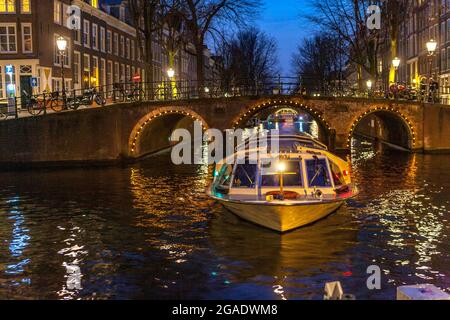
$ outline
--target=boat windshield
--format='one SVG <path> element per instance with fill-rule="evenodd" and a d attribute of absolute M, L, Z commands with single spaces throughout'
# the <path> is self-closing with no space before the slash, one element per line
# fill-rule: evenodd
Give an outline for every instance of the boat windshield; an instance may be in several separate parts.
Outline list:
<path fill-rule="evenodd" d="M 308 181 L 309 187 L 332 187 L 332 183 L 330 177 L 327 165 L 326 159 L 314 158 L 316 159 L 306 160 L 307 174 Z"/>
<path fill-rule="evenodd" d="M 256 184 L 256 179 L 257 165 L 255 164 L 238 164 L 236 167 L 235 173 L 233 179 L 233 188 L 255 188 Z"/>
<path fill-rule="evenodd" d="M 284 161 L 286 169 L 283 175 L 283 185 L 289 187 L 303 187 L 303 181 L 301 173 L 301 165 L 299 160 L 294 161 Z M 262 177 L 262 187 L 280 187 L 280 175 L 277 171 L 276 165 L 277 161 L 272 161 L 269 163 L 262 164 L 262 168 L 261 173 Z"/>

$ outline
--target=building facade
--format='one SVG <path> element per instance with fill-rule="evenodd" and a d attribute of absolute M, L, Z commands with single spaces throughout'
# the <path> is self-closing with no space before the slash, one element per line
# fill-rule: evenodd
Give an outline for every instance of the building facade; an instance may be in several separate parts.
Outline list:
<path fill-rule="evenodd" d="M 439 82 L 441 102 L 445 104 L 450 104 L 450 0 L 415 0 L 411 2 L 410 11 L 406 19 L 402 24 L 400 32 L 399 45 L 399 56 L 402 62 L 399 69 L 398 76 L 399 82 L 416 87 L 424 80 L 427 84 L 431 77 Z M 438 45 L 434 57 L 429 57 L 426 44 L 432 39 L 437 41 Z"/>
<path fill-rule="evenodd" d="M 63 73 L 67 90 L 75 89 L 77 90 L 93 86 L 101 86 L 103 90 L 112 91 L 114 83 L 131 82 L 133 78 L 140 77 L 141 81 L 146 82 L 145 65 L 136 30 L 130 22 L 126 1 L 106 1 L 102 3 L 98 0 L 0 0 L 0 99 L 12 96 L 21 96 L 23 92 L 36 93 L 58 91 L 62 89 Z M 188 44 L 177 55 L 175 62 L 176 81 L 196 81 L 196 60 L 192 45 Z M 159 82 L 167 81 L 168 58 L 162 47 L 155 40 L 153 54 L 153 81 Z M 57 48 L 56 39 L 61 36 L 69 42 L 66 52 L 62 57 Z M 206 48 L 204 53 L 208 68 L 208 75 L 212 68 L 209 50 Z M 12 66 L 12 73 L 7 73 L 9 67 Z"/>
<path fill-rule="evenodd" d="M 62 74 L 64 70 L 65 85 L 67 89 L 80 89 L 92 86 L 112 86 L 114 82 L 129 81 L 137 74 L 145 78 L 143 65 L 137 43 L 136 30 L 132 26 L 100 9 L 98 0 L 83 1 L 79 0 L 0 0 L 0 65 L 1 83 L 0 97 L 15 95 L 19 96 L 24 91 L 31 93 L 46 91 L 59 91 L 62 87 Z M 68 42 L 66 53 L 62 56 L 57 48 L 56 39 L 62 35 Z M 6 75 L 6 66 L 13 66 L 13 75 Z M 38 80 L 34 84 L 32 78 Z"/>

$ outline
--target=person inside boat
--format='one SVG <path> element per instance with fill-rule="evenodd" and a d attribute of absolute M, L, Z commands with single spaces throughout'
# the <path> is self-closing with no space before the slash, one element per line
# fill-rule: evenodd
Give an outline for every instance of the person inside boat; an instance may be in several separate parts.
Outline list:
<path fill-rule="evenodd" d="M 308 181 L 309 181 L 309 187 L 331 187 L 332 185 L 328 169 L 326 160 L 317 158 L 315 159 L 306 161 Z"/>
<path fill-rule="evenodd" d="M 253 164 L 241 164 L 237 165 L 233 181 L 233 187 L 240 188 L 255 188 L 256 184 L 256 177 L 257 165 Z"/>

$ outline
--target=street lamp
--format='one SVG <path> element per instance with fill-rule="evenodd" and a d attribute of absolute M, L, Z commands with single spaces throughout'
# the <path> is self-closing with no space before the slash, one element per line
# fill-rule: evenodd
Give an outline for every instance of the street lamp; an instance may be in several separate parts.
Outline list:
<path fill-rule="evenodd" d="M 429 56 L 433 56 L 437 48 L 437 42 L 433 39 L 432 39 L 426 43 L 426 45 L 428 52 Z"/>
<path fill-rule="evenodd" d="M 426 43 L 427 51 L 428 51 L 429 63 L 429 71 L 428 90 L 428 96 L 429 100 L 431 98 L 431 94 L 432 76 L 433 62 L 434 58 L 437 47 L 437 42 L 433 39 L 432 39 Z M 431 102 L 435 102 L 433 98 Z"/>
<path fill-rule="evenodd" d="M 371 80 L 369 80 L 371 79 L 367 80 L 366 84 L 368 89 L 368 95 L 370 96 L 371 91 L 372 87 L 373 84 Z"/>
<path fill-rule="evenodd" d="M 392 61 L 392 65 L 394 66 L 395 70 L 399 70 L 398 69 L 400 65 L 401 61 L 398 57 L 395 57 Z"/>
<path fill-rule="evenodd" d="M 67 47 L 67 40 L 63 37 L 61 36 L 57 38 L 56 42 L 57 46 L 60 56 L 61 67 L 62 87 L 63 105 L 63 109 L 66 109 L 67 104 L 65 103 L 67 102 L 65 82 L 64 69 L 64 60 Z"/>
<path fill-rule="evenodd" d="M 175 70 L 173 68 L 169 68 L 167 71 L 167 74 L 170 79 L 174 78 L 175 74 Z"/>

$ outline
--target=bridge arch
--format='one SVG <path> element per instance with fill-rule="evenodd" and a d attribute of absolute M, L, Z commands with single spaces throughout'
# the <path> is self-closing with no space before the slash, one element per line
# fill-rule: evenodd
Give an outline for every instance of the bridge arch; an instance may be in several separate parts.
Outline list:
<path fill-rule="evenodd" d="M 291 100 L 275 100 L 271 99 L 252 105 L 248 107 L 236 117 L 233 121 L 233 128 L 237 128 L 245 123 L 249 120 L 255 115 L 269 108 L 280 106 L 280 109 L 292 108 L 302 110 L 311 115 L 322 127 L 328 131 L 330 131 L 331 127 L 329 123 L 325 118 L 322 112 L 312 106 L 297 101 Z"/>
<path fill-rule="evenodd" d="M 380 118 L 387 122 L 390 127 L 386 128 L 389 130 L 403 130 L 407 136 L 400 139 L 407 139 L 407 141 L 398 141 L 401 142 L 398 146 L 404 147 L 410 150 L 415 149 L 417 140 L 417 134 L 411 119 L 399 110 L 394 108 L 390 106 L 375 106 L 359 114 L 353 121 L 348 131 L 347 148 L 351 149 L 351 142 L 352 138 L 356 132 L 356 130 L 361 123 L 371 115 L 375 115 Z M 393 128 L 393 126 L 397 125 L 400 124 L 399 128 Z M 393 142 L 391 141 L 385 141 L 388 142 Z M 387 133 L 390 135 L 392 133 Z"/>
<path fill-rule="evenodd" d="M 252 117 L 268 109 L 280 106 L 280 110 L 285 110 L 292 109 L 298 112 L 303 111 L 308 114 L 317 122 L 320 129 L 321 140 L 331 148 L 334 148 L 334 133 L 330 124 L 325 117 L 323 112 L 321 111 L 313 105 L 307 104 L 297 100 L 289 99 L 269 99 L 251 105 L 245 108 L 238 116 L 233 119 L 233 128 L 239 128 L 246 124 Z"/>
<path fill-rule="evenodd" d="M 178 128 L 181 124 L 182 120 L 186 119 L 192 122 L 197 121 L 201 123 L 203 130 L 207 130 L 209 127 L 204 118 L 194 111 L 186 107 L 174 106 L 170 106 L 166 107 L 160 107 L 146 114 L 140 118 L 130 133 L 128 144 L 128 149 L 129 157 L 134 158 L 139 158 L 148 154 L 170 146 L 168 140 L 174 129 Z M 142 145 L 144 139 L 148 140 L 152 140 L 156 147 L 153 147 L 154 150 L 145 150 Z M 158 141 L 152 138 L 166 139 L 166 144 L 159 142 L 160 147 L 158 149 Z M 151 133 L 152 125 L 154 130 L 157 130 L 157 134 L 153 135 Z M 157 123 L 162 120 L 166 120 L 166 123 Z"/>

